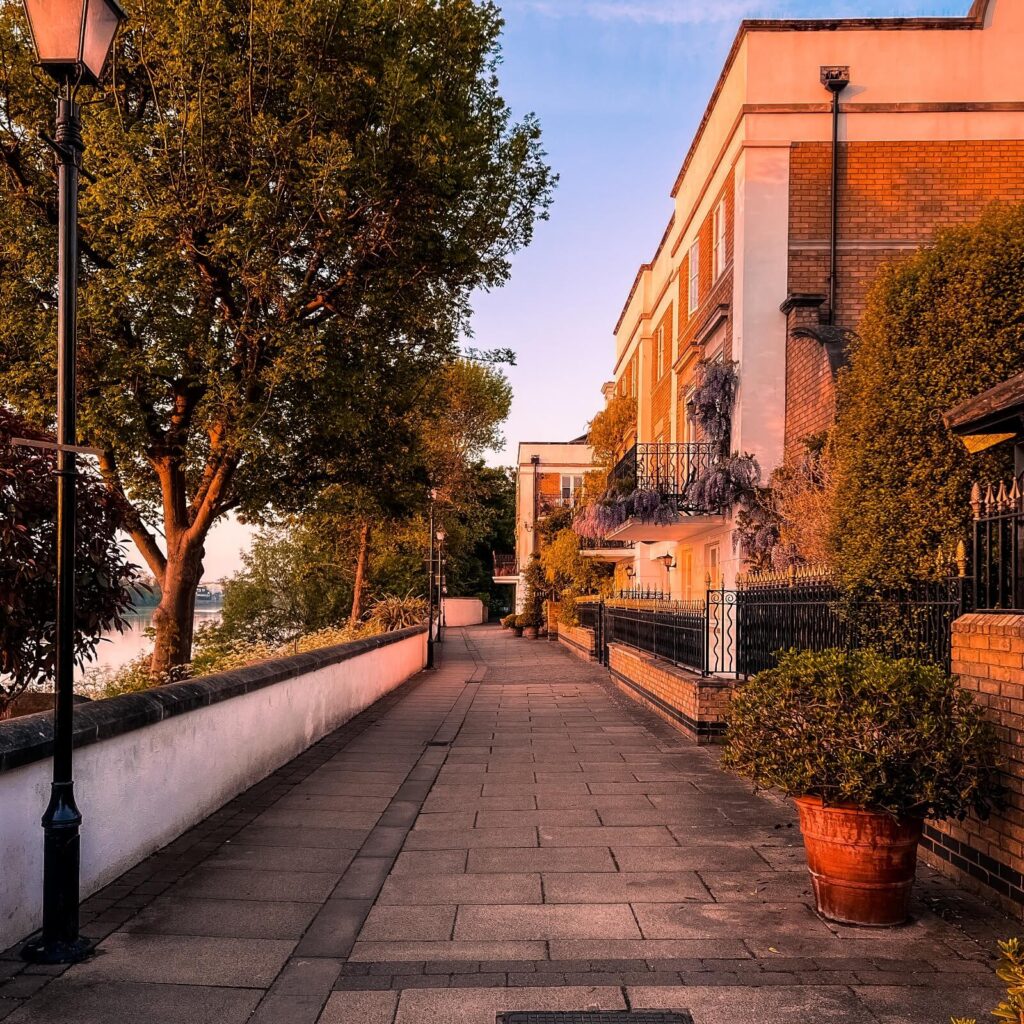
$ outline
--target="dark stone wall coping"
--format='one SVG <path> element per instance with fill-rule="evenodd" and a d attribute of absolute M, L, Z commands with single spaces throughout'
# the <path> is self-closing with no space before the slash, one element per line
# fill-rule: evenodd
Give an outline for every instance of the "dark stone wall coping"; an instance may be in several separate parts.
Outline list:
<path fill-rule="evenodd" d="M 215 704 L 325 668 L 426 633 L 426 625 L 387 633 L 344 644 L 259 663 L 237 669 L 108 699 L 76 705 L 73 744 L 78 749 L 195 710 Z M 52 713 L 42 712 L 0 723 L 0 774 L 53 756 Z"/>

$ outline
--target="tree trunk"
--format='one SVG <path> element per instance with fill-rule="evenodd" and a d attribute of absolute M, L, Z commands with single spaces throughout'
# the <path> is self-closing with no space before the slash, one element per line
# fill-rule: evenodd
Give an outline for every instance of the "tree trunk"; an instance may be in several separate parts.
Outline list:
<path fill-rule="evenodd" d="M 204 552 L 202 546 L 190 546 L 168 550 L 166 569 L 161 584 L 162 595 L 160 603 L 154 613 L 153 622 L 156 634 L 154 650 L 151 661 L 151 671 L 155 674 L 162 674 L 177 666 L 191 662 L 196 588 L 202 580 L 203 567 L 202 560 Z"/>
<path fill-rule="evenodd" d="M 358 623 L 362 615 L 362 600 L 365 587 L 370 535 L 370 522 L 364 521 L 361 526 L 358 555 L 356 565 L 352 608 L 350 618 L 350 624 L 354 626 Z"/>

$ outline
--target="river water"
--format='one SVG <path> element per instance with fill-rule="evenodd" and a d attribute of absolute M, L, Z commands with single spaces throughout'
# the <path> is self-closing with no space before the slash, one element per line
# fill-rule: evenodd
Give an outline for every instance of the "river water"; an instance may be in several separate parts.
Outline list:
<path fill-rule="evenodd" d="M 135 611 L 127 616 L 127 625 L 123 633 L 113 632 L 105 636 L 98 645 L 95 658 L 86 664 L 84 672 L 88 672 L 97 668 L 115 670 L 142 655 L 152 651 L 153 641 L 147 633 L 153 622 L 153 609 Z M 217 606 L 208 608 L 197 609 L 194 621 L 196 628 L 203 624 L 220 622 L 221 608 Z M 79 675 L 83 674 L 83 670 L 79 670 Z"/>

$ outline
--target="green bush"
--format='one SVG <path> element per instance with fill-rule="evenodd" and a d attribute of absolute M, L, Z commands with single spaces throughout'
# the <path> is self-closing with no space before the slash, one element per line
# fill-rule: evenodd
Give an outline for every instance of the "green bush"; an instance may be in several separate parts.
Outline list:
<path fill-rule="evenodd" d="M 559 606 L 559 621 L 568 626 L 578 626 L 580 623 L 577 597 L 571 590 L 567 590 L 562 596 Z"/>
<path fill-rule="evenodd" d="M 505 616 L 500 620 L 502 627 L 508 629 L 516 625 L 518 616 L 514 613 Z"/>
<path fill-rule="evenodd" d="M 535 610 L 529 609 L 517 616 L 517 625 L 524 628 L 540 627 L 541 623 L 541 619 L 540 614 Z"/>
<path fill-rule="evenodd" d="M 425 623 L 427 616 L 427 604 L 423 598 L 408 593 L 403 597 L 389 595 L 376 600 L 367 619 L 370 626 L 378 631 L 388 632 L 402 629 Z"/>
<path fill-rule="evenodd" d="M 1024 206 L 993 208 L 976 224 L 939 233 L 934 245 L 883 269 L 869 293 L 866 310 L 850 352 L 850 367 L 840 376 L 832 471 L 836 490 L 828 539 L 844 581 L 854 587 L 902 586 L 908 577 L 934 573 L 938 547 L 950 552 L 968 535 L 970 486 L 974 479 L 990 480 L 1013 473 L 1012 451 L 1005 445 L 974 457 L 945 429 L 940 413 L 1024 369 Z"/>
<path fill-rule="evenodd" d="M 762 672 L 738 688 L 730 708 L 723 764 L 765 788 L 777 787 L 790 796 L 816 796 L 832 804 L 850 804 L 903 817 L 963 818 L 972 810 L 985 818 L 1001 798 L 995 733 L 967 692 L 935 666 L 908 659 L 892 660 L 870 650 L 830 650 L 822 652 L 791 651 L 780 656 L 778 667 Z"/>
<path fill-rule="evenodd" d="M 1021 1024 L 1024 1020 L 1024 946 L 1019 939 L 1013 938 L 999 944 L 1001 959 L 996 973 L 998 978 L 1007 985 L 1007 997 L 991 1014 L 999 1020 L 1013 1024 Z M 977 1024 L 976 1019 L 952 1018 L 951 1024 Z"/>

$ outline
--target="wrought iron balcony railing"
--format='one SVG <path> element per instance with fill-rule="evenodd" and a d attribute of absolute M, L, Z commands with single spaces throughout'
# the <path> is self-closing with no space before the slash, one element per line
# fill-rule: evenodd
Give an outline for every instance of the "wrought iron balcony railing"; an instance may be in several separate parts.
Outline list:
<path fill-rule="evenodd" d="M 517 577 L 519 573 L 515 554 L 493 552 L 494 570 L 494 577 L 499 578 L 504 578 Z"/>
<path fill-rule="evenodd" d="M 698 507 L 690 498 L 691 486 L 697 478 L 709 471 L 719 461 L 720 447 L 713 442 L 694 442 L 676 443 L 658 442 L 654 443 L 637 443 L 631 448 L 612 471 L 609 478 L 611 484 L 623 495 L 635 491 L 656 491 L 676 502 L 680 513 L 687 515 L 704 515 L 715 514 L 721 510 Z"/>
<path fill-rule="evenodd" d="M 575 492 L 564 489 L 561 494 L 553 495 L 539 494 L 537 498 L 537 516 L 543 516 L 559 509 L 571 509 L 576 507 L 580 502 L 582 496 L 579 492 Z"/>
<path fill-rule="evenodd" d="M 582 550 L 625 550 L 634 548 L 636 542 L 591 538 L 580 538 L 579 544 Z"/>

